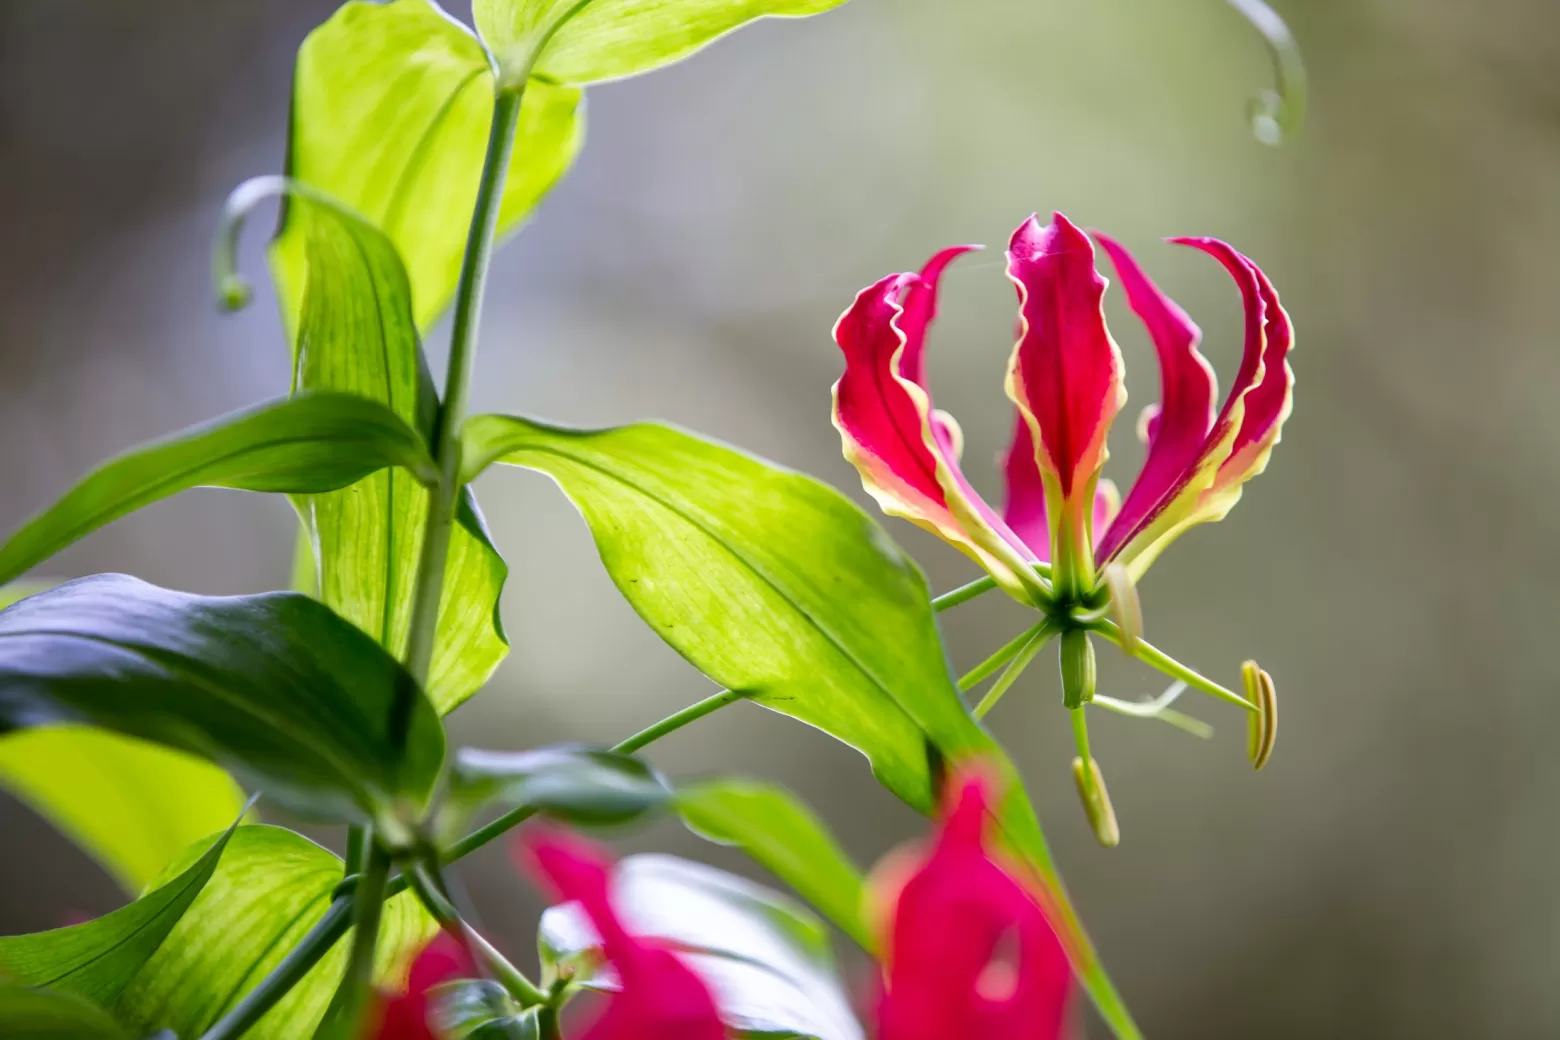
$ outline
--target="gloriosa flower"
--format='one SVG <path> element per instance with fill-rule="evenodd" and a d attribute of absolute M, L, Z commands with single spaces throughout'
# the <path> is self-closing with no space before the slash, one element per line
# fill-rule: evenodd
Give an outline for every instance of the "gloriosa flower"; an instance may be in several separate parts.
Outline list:
<path fill-rule="evenodd" d="M 888 898 L 876 1040 L 1057 1040 L 1061 1035 L 1073 978 L 1066 954 L 1037 899 L 1000 865 L 990 838 L 991 787 L 982 770 L 968 769 L 950 780 L 942 823 L 928 853 L 917 857 Z M 709 988 L 672 950 L 626 931 L 611 901 L 611 862 L 590 844 L 565 832 L 539 827 L 525 836 L 525 857 L 562 900 L 578 902 L 601 938 L 604 958 L 618 976 L 620 987 L 580 1040 L 724 1040 L 728 1034 Z M 375 1040 L 438 1040 L 429 1023 L 429 988 L 474 971 L 458 942 L 441 935 L 415 960 L 407 992 L 388 1001 Z"/>
<path fill-rule="evenodd" d="M 1003 464 L 1007 499 L 1000 514 L 980 498 L 959 468 L 963 437 L 952 417 L 934 407 L 926 377 L 926 336 L 937 310 L 938 282 L 949 263 L 975 246 L 941 250 L 916 272 L 889 275 L 861 291 L 833 330 L 847 367 L 834 388 L 834 418 L 848 459 L 885 512 L 908 519 L 970 555 L 1009 595 L 1044 612 L 1046 620 L 973 673 L 972 684 L 1010 660 L 1013 664 L 974 711 L 983 716 L 1047 639 L 1060 635 L 1065 704 L 1076 710 L 1095 699 L 1092 634 L 1102 634 L 1179 680 L 1251 711 L 1253 763 L 1266 763 L 1276 726 L 1271 678 L 1250 662 L 1245 669 L 1246 696 L 1237 695 L 1141 642 L 1136 583 L 1168 544 L 1191 526 L 1224 518 L 1240 496 L 1244 482 L 1263 471 L 1291 408 L 1293 329 L 1270 281 L 1250 259 L 1212 237 L 1171 239 L 1214 257 L 1237 283 L 1245 314 L 1243 357 L 1223 405 L 1216 405 L 1215 374 L 1197 349 L 1201 333 L 1185 312 L 1159 290 L 1120 244 L 1100 233 L 1090 236 L 1059 213 L 1045 226 L 1033 215 L 1012 234 L 1005 262 L 1019 297 L 1018 335 L 1008 367 L 1005 391 L 1016 407 L 1015 433 Z M 1106 251 L 1158 354 L 1162 400 L 1144 411 L 1138 430 L 1147 447 L 1143 468 L 1123 498 L 1102 475 L 1111 425 L 1125 402 L 1122 360 L 1102 313 L 1107 280 L 1096 270 L 1094 240 Z M 1082 711 L 1074 712 L 1080 756 L 1073 769 L 1100 841 L 1114 845 L 1118 835 L 1096 761 L 1089 756 Z M 1197 729 L 1201 725 L 1167 708 L 1183 684 L 1153 703 L 1133 705 L 1098 697 L 1106 707 Z M 1114 609 L 1121 626 L 1105 619 Z"/>
<path fill-rule="evenodd" d="M 1120 353 L 1106 326 L 1102 306 L 1107 280 L 1097 272 L 1091 238 L 1058 213 L 1048 226 L 1031 217 L 1014 232 L 1007 253 L 1007 271 L 1019 294 L 1019 331 L 1005 386 L 1018 411 L 1015 434 L 1005 462 L 1007 502 L 1000 516 L 974 492 L 960 470 L 961 435 L 951 416 L 934 408 L 925 374 L 926 333 L 935 315 L 938 280 L 949 262 L 973 247 L 955 247 L 935 254 L 919 272 L 889 275 L 861 292 L 834 329 L 845 356 L 847 369 L 834 388 L 834 418 L 847 456 L 885 512 L 910 519 L 973 557 L 1013 596 L 1045 608 L 1060 600 L 1085 602 L 1101 588 L 1105 567 L 1118 562 L 1135 582 L 1170 541 L 1193 525 L 1223 518 L 1238 499 L 1244 482 L 1262 471 L 1290 410 L 1292 327 L 1270 282 L 1254 263 L 1224 243 L 1210 238 L 1171 239 L 1214 256 L 1238 283 L 1246 314 L 1243 358 L 1230 392 L 1216 412 L 1214 372 L 1197 350 L 1200 332 L 1190 318 L 1149 280 L 1123 246 L 1096 232 L 1122 281 L 1130 305 L 1146 326 L 1159 357 L 1163 396 L 1138 425 L 1149 448 L 1142 472 L 1121 501 L 1101 475 L 1109 430 L 1126 397 Z"/>

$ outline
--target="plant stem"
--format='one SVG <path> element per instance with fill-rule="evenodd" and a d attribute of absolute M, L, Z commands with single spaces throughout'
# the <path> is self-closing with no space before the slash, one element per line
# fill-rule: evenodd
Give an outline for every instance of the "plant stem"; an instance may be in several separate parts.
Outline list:
<path fill-rule="evenodd" d="M 220 1020 L 202 1035 L 202 1040 L 234 1040 L 254 1025 L 316 965 L 347 930 L 351 923 L 353 904 L 351 896 L 343 896 L 334 900 L 321 918 L 299 943 L 287 954 L 283 961 Z"/>
<path fill-rule="evenodd" d="M 341 984 L 344 989 L 342 1021 L 354 1026 L 358 1023 L 369 1000 L 372 987 L 374 964 L 390 866 L 390 855 L 377 843 L 370 843 L 362 875 L 352 895 L 353 913 L 353 937 L 345 976 Z"/>
<path fill-rule="evenodd" d="M 345 875 L 351 875 L 361 873 L 366 862 L 370 845 L 372 841 L 371 829 L 363 825 L 353 825 L 349 828 L 345 861 Z"/>
<path fill-rule="evenodd" d="M 464 255 L 456 299 L 445 390 L 433 431 L 432 450 L 441 481 L 430 493 L 429 513 L 416 580 L 406 659 L 407 668 L 420 683 L 426 680 L 432 660 L 450 539 L 460 496 L 460 428 L 464 418 L 476 351 L 477 332 L 498 217 L 525 85 L 523 79 L 517 87 L 501 90 L 496 94 L 490 135 Z"/>
<path fill-rule="evenodd" d="M 1260 712 L 1260 708 L 1254 705 L 1241 696 L 1212 681 L 1179 662 L 1144 640 L 1138 639 L 1135 657 L 1167 675 L 1216 698 L 1234 704 L 1249 712 Z M 1089 624 L 1088 628 L 1120 647 L 1125 638 L 1118 626 L 1106 619 Z"/>
<path fill-rule="evenodd" d="M 936 597 L 931 602 L 934 611 L 941 612 L 952 608 L 977 597 L 994 588 L 996 584 L 994 579 L 988 575 Z"/>
<path fill-rule="evenodd" d="M 1038 654 L 1057 632 L 1047 621 L 1034 628 L 1033 633 L 999 678 L 974 709 L 973 713 L 976 719 L 983 719 L 1023 673 Z"/>
<path fill-rule="evenodd" d="M 431 873 L 428 865 L 418 862 L 409 873 L 410 885 L 429 912 L 444 929 L 465 940 L 493 973 L 504 989 L 524 1007 L 545 1003 L 550 996 L 525 977 L 495 948 L 473 928 L 468 925 L 444 894 L 441 880 Z"/>
<path fill-rule="evenodd" d="M 610 750 L 629 755 L 666 735 L 691 723 L 725 706 L 747 698 L 748 694 L 730 690 L 722 690 L 654 724 L 613 746 Z M 482 847 L 531 817 L 537 810 L 531 806 L 522 805 L 513 809 L 473 832 L 443 850 L 440 861 L 446 864 L 454 862 Z"/>
<path fill-rule="evenodd" d="M 611 750 L 625 754 L 631 754 L 666 735 L 686 725 L 727 705 L 747 698 L 748 694 L 730 690 L 722 690 L 654 724 L 613 746 Z"/>

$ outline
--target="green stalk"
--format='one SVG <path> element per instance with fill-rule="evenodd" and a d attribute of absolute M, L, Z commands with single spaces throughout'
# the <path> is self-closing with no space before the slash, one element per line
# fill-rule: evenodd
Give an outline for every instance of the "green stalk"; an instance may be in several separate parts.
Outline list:
<path fill-rule="evenodd" d="M 950 609 L 975 598 L 994 588 L 996 584 L 994 579 L 988 575 L 936 597 L 931 602 L 934 611 L 940 612 Z"/>
<path fill-rule="evenodd" d="M 443 402 L 436 417 L 431 446 L 441 479 L 430 491 L 429 513 L 415 580 L 405 663 L 413 681 L 425 685 L 433 657 L 449 547 L 461 490 L 459 433 L 465 414 L 475 359 L 477 332 L 500 208 L 525 86 L 525 78 L 517 86 L 501 89 L 496 93 L 489 139 L 468 236 L 454 308 L 454 319 Z M 370 846 L 362 880 L 355 893 L 356 917 L 353 945 L 344 982 L 347 1022 L 356 1023 L 370 990 L 383 901 L 387 887 L 389 859 L 378 844 Z M 404 740 L 416 691 L 410 687 L 399 692 L 392 709 L 390 732 Z"/>
<path fill-rule="evenodd" d="M 722 690 L 654 724 L 613 746 L 612 751 L 625 754 L 632 754 L 653 742 L 729 704 L 746 699 L 747 694 L 730 690 Z M 444 850 L 440 858 L 443 864 L 452 863 L 489 843 L 531 817 L 537 810 L 531 806 L 522 805 L 502 815 L 456 842 Z"/>
<path fill-rule="evenodd" d="M 253 1026 L 319 962 L 350 926 L 354 900 L 344 895 L 334 900 L 321 918 L 299 943 L 286 956 L 282 962 L 221 1019 L 203 1034 L 202 1040 L 234 1040 Z"/>
<path fill-rule="evenodd" d="M 1136 644 L 1137 649 L 1134 656 L 1165 674 L 1207 694 L 1240 707 L 1249 712 L 1261 712 L 1259 708 L 1241 696 L 1216 683 L 1174 659 L 1143 639 L 1137 639 Z M 1126 639 L 1118 626 L 1106 619 L 1089 624 L 1089 629 L 1121 647 Z"/>
<path fill-rule="evenodd" d="M 510 995 L 524 1008 L 548 1002 L 550 996 L 529 980 L 475 930 L 465 923 L 458 911 L 444 895 L 442 882 L 424 863 L 417 863 L 409 873 L 409 883 L 428 911 L 444 929 L 467 943 Z"/>
<path fill-rule="evenodd" d="M 431 493 L 430 511 L 416 579 L 406 661 L 410 673 L 423 683 L 431 665 L 449 546 L 460 492 L 460 428 L 463 424 L 475 358 L 478 327 L 500 207 L 524 91 L 525 80 L 515 87 L 500 90 L 496 96 L 492 124 L 454 307 L 454 319 L 443 402 L 435 422 L 432 449 L 441 480 Z"/>
<path fill-rule="evenodd" d="M 354 1025 L 359 1022 L 371 999 L 374 963 L 390 866 L 390 856 L 377 842 L 370 845 L 362 876 L 352 894 L 353 914 L 353 935 L 346 973 L 341 984 L 342 1022 Z"/>

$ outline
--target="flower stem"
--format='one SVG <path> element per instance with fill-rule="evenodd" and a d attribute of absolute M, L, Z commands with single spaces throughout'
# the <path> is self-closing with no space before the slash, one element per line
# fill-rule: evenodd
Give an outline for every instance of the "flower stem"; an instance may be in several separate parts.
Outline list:
<path fill-rule="evenodd" d="M 342 1021 L 355 1028 L 368 1004 L 372 988 L 374 963 L 390 866 L 390 855 L 376 842 L 369 845 L 363 872 L 352 894 L 353 916 L 353 935 L 341 999 Z"/>
<path fill-rule="evenodd" d="M 666 735 L 727 705 L 747 698 L 747 693 L 730 690 L 722 690 L 654 724 L 613 746 L 612 751 L 630 755 Z"/>
<path fill-rule="evenodd" d="M 1249 712 L 1257 712 L 1261 710 L 1241 696 L 1216 683 L 1174 659 L 1144 640 L 1138 639 L 1135 657 L 1174 679 L 1182 681 L 1193 688 L 1240 707 Z M 1106 619 L 1090 623 L 1089 628 L 1120 647 L 1126 639 L 1118 626 Z"/>
<path fill-rule="evenodd" d="M 934 611 L 940 612 L 950 609 L 975 598 L 994 588 L 996 584 L 994 579 L 988 575 L 936 597 L 931 602 Z"/>
<path fill-rule="evenodd" d="M 1057 632 L 1046 620 L 1036 626 L 1028 640 L 972 712 L 977 719 L 983 719 L 1023 673 L 1038 654 Z"/>
<path fill-rule="evenodd" d="M 430 914 L 447 931 L 466 942 L 494 975 L 503 988 L 525 1008 L 549 1001 L 549 995 L 529 980 L 480 934 L 466 923 L 450 901 L 444 895 L 442 882 L 434 872 L 439 868 L 418 862 L 409 873 L 409 884 Z"/>
<path fill-rule="evenodd" d="M 460 493 L 460 428 L 464 418 L 476 351 L 478 325 L 500 208 L 524 91 L 524 79 L 517 87 L 499 90 L 495 99 L 490 135 L 466 245 L 454 309 L 454 320 L 443 400 L 434 425 L 432 451 L 440 473 L 440 483 L 432 490 L 429 515 L 416 580 L 406 659 L 407 668 L 420 683 L 426 680 L 432 660 L 449 545 Z"/>

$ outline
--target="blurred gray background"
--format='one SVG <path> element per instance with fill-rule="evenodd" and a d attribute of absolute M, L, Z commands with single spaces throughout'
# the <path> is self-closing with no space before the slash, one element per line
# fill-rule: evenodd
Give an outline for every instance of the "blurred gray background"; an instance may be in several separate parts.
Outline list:
<path fill-rule="evenodd" d="M 495 264 L 475 405 L 589 425 L 665 417 L 815 474 L 866 502 L 828 421 L 828 391 L 841 366 L 828 329 L 859 287 L 955 241 L 998 246 L 1028 212 L 1056 208 L 1120 236 L 1201 323 L 1226 384 L 1239 348 L 1236 295 L 1213 263 L 1156 241 L 1171 233 L 1223 235 L 1265 265 L 1299 326 L 1297 409 L 1271 465 L 1226 523 L 1192 532 L 1157 564 L 1142 589 L 1152 640 L 1229 684 L 1248 655 L 1277 677 L 1284 723 L 1272 766 L 1253 776 L 1236 712 L 1187 699 L 1219 732 L 1208 744 L 1157 723 L 1099 716 L 1094 735 L 1126 837 L 1110 852 L 1091 840 L 1069 778 L 1071 746 L 1052 668 L 1036 667 L 991 718 L 1023 769 L 1086 919 L 1137 1016 L 1153 1037 L 1530 1037 L 1560 1035 L 1557 795 L 1554 600 L 1560 365 L 1560 7 L 1551 0 L 1342 0 L 1283 3 L 1313 73 L 1312 118 L 1298 142 L 1275 151 L 1252 140 L 1242 105 L 1271 76 L 1258 37 L 1220 0 L 855 0 L 825 18 L 758 25 L 676 68 L 590 91 L 590 138 L 576 170 Z M 287 353 L 269 297 L 238 318 L 219 318 L 208 294 L 208 246 L 223 195 L 243 177 L 281 169 L 292 51 L 332 2 L 3 0 L 0 30 L 0 527 L 12 528 L 109 453 L 286 389 Z M 703 695 L 708 687 L 619 601 L 567 501 L 543 478 L 510 470 L 484 476 L 477 491 L 513 571 L 504 606 L 514 651 L 489 690 L 453 717 L 457 740 L 515 749 L 560 739 L 610 742 Z M 125 519 L 53 561 L 59 576 L 118 569 L 189 591 L 245 593 L 286 584 L 293 518 L 283 500 L 201 490 Z M 847 750 L 793 721 L 741 704 L 655 747 L 653 758 L 679 775 L 740 770 L 790 783 L 819 809 L 864 864 L 922 828 Z M 1015 309 L 995 252 L 952 272 L 930 360 L 937 401 L 963 422 L 970 475 L 990 496 L 1011 413 L 1000 388 Z M 0 933 L 54 926 L 70 911 L 102 912 L 121 899 L 106 876 L 34 816 L 0 795 Z M 459 871 L 502 945 L 524 951 L 538 903 L 492 848 Z M 1130 394 L 1110 471 L 1124 483 L 1140 455 L 1129 420 L 1158 390 L 1147 342 L 1117 298 L 1110 313 L 1127 356 Z M 972 665 L 1026 622 L 994 595 L 943 617 L 955 663 Z M 962 557 L 901 522 L 888 524 L 943 590 L 974 576 Z M 1105 653 L 1103 683 L 1117 697 L 1158 693 L 1158 676 Z M 626 840 L 744 866 L 672 828 Z M 245 261 L 260 276 L 262 243 L 256 231 Z M 445 328 L 428 343 L 439 367 Z"/>

